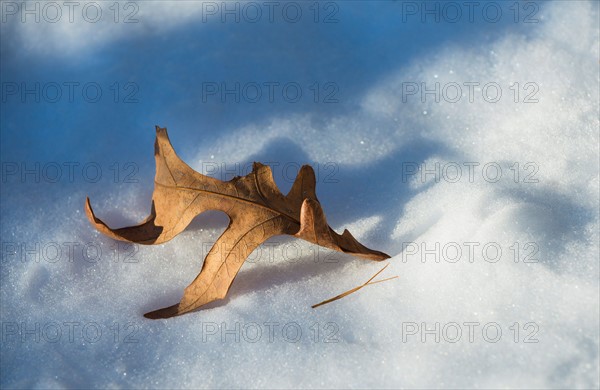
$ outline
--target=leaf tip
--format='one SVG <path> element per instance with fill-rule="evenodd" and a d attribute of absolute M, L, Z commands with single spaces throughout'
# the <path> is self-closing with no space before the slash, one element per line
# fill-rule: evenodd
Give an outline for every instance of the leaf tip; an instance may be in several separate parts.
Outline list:
<path fill-rule="evenodd" d="M 90 199 L 87 195 L 86 197 L 85 208 L 86 215 L 90 221 L 91 222 L 94 224 L 95 224 L 96 220 L 91 204 Z"/>
<path fill-rule="evenodd" d="M 315 190 L 316 186 L 316 179 L 315 174 L 313 168 L 309 165 L 303 165 L 299 170 L 295 180 L 290 190 L 286 196 L 287 198 L 296 199 L 299 201 L 301 201 L 306 198 L 316 198 L 316 194 Z"/>
<path fill-rule="evenodd" d="M 315 187 L 316 183 L 316 178 L 314 170 L 312 166 L 308 165 L 303 165 L 300 169 L 298 174 L 297 176 L 297 180 L 299 178 L 305 182 L 308 187 Z"/>
<path fill-rule="evenodd" d="M 155 320 L 156 319 L 163 319 L 168 318 L 179 315 L 179 304 L 176 304 L 171 306 L 150 312 L 144 314 L 145 319 L 146 318 Z"/>
<path fill-rule="evenodd" d="M 270 174 L 272 179 L 272 171 L 270 166 L 268 165 L 263 164 L 259 162 L 253 162 L 253 166 L 252 169 L 254 173 L 265 174 Z"/>
<path fill-rule="evenodd" d="M 307 164 L 305 164 L 301 166 L 300 171 L 301 172 L 305 171 L 309 173 L 311 172 L 314 173 L 314 170 L 311 165 Z"/>
<path fill-rule="evenodd" d="M 357 244 L 364 249 L 364 252 L 355 254 L 357 255 L 371 260 L 378 261 L 382 261 L 391 258 L 391 256 L 383 252 L 367 248 L 355 239 L 351 233 L 347 229 L 346 228 L 341 236 L 347 241 L 353 241 Z"/>
<path fill-rule="evenodd" d="M 155 156 L 159 156 L 164 155 L 168 151 L 173 149 L 168 135 L 167 128 L 162 128 L 156 124 L 155 154 Z"/>
<path fill-rule="evenodd" d="M 156 136 L 157 140 L 159 139 L 164 140 L 162 139 L 169 141 L 168 133 L 167 132 L 167 128 L 162 128 L 158 126 L 156 126 Z"/>

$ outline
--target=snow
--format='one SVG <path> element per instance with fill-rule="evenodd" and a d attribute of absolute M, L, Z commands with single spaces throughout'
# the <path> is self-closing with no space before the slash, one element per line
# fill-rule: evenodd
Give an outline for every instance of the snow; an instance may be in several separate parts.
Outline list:
<path fill-rule="evenodd" d="M 1 227 L 1 384 L 3 388 L 257 388 L 599 388 L 599 362 L 599 9 L 597 2 L 522 2 L 517 24 L 510 2 L 498 3 L 504 16 L 494 24 L 477 14 L 471 23 L 464 12 L 459 23 L 424 21 L 408 12 L 422 2 L 356 2 L 319 3 L 319 21 L 335 9 L 338 23 L 315 23 L 311 3 L 302 3 L 302 21 L 293 24 L 276 13 L 253 24 L 243 14 L 239 23 L 210 14 L 220 2 L 139 2 L 136 23 L 113 23 L 112 3 L 100 2 L 104 17 L 99 23 L 88 23 L 76 12 L 73 24 L 64 15 L 58 23 L 22 21 L 2 4 Z M 146 320 L 143 313 L 176 303 L 200 270 L 202 259 L 228 223 L 225 215 L 212 211 L 195 219 L 189 228 L 170 242 L 157 246 L 130 246 L 114 242 L 91 228 L 83 210 L 85 196 L 90 196 L 95 212 L 112 227 L 136 223 L 148 214 L 152 190 L 154 125 L 166 126 L 176 151 L 194 169 L 224 179 L 246 174 L 252 161 L 269 162 L 282 192 L 288 191 L 299 166 L 309 162 L 317 171 L 317 193 L 332 227 L 340 232 L 347 227 L 363 244 L 393 255 L 380 279 L 399 274 L 398 279 L 367 287 L 343 299 L 315 309 L 310 306 L 363 283 L 383 266 L 285 237 L 273 237 L 246 261 L 225 300 L 204 310 L 168 320 Z M 248 87 L 237 104 L 232 96 L 208 95 L 208 87 L 235 86 Z M 304 95 L 292 104 L 280 92 L 288 83 L 298 83 Z M 97 83 L 103 93 L 98 103 L 80 94 L 85 83 Z M 268 82 L 278 82 L 272 103 L 268 101 Z M 62 96 L 52 103 L 53 83 L 60 85 Z M 252 104 L 254 83 L 264 95 Z M 79 82 L 70 100 L 68 82 Z M 522 23 L 533 10 L 537 23 Z M 120 3 L 121 18 L 132 10 Z M 332 91 L 337 102 L 323 102 Z M 131 92 L 137 102 L 123 102 Z"/>

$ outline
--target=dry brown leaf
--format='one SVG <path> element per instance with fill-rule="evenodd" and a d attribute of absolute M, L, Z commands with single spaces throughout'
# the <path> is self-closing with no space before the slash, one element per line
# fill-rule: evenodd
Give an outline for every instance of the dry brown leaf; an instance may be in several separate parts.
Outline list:
<path fill-rule="evenodd" d="M 194 217 L 208 210 L 221 210 L 229 216 L 229 225 L 206 256 L 200 273 L 186 289 L 180 302 L 172 306 L 145 314 L 146 318 L 158 319 L 184 314 L 213 301 L 224 298 L 244 261 L 256 247 L 272 236 L 286 234 L 335 250 L 373 260 L 383 260 L 389 258 L 387 254 L 367 248 L 360 244 L 346 229 L 341 236 L 329 227 L 315 192 L 316 181 L 313 169 L 307 165 L 302 166 L 289 193 L 284 196 L 275 184 L 270 167 L 255 162 L 251 173 L 243 177 L 236 177 L 226 182 L 200 174 L 192 169 L 177 156 L 169 140 L 166 128 L 156 127 L 155 148 L 156 169 L 155 184 L 150 215 L 137 226 L 113 229 L 95 216 L 88 197 L 86 201 L 86 213 L 91 223 L 101 232 L 114 239 L 141 244 L 159 244 L 168 241 L 184 230 Z"/>

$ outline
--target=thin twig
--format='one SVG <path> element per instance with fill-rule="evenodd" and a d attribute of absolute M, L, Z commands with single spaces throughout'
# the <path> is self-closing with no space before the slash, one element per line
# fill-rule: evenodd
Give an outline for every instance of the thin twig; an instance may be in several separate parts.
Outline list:
<path fill-rule="evenodd" d="M 390 265 L 388 263 L 379 271 L 368 280 L 368 281 L 361 285 L 332 298 L 319 303 L 312 306 L 312 309 L 328 303 L 335 301 L 353 293 L 368 285 L 370 285 L 382 282 L 393 279 L 398 278 L 397 276 L 390 277 L 385 279 L 373 282 L 371 281 Z"/>
<path fill-rule="evenodd" d="M 372 282 L 369 283 L 364 286 L 371 285 L 383 282 L 390 280 L 395 279 L 399 277 L 398 275 L 391 277 L 376 281 Z"/>

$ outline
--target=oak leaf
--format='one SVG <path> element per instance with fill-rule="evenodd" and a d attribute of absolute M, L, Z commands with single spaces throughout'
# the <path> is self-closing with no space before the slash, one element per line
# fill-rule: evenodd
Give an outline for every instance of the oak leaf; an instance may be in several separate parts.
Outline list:
<path fill-rule="evenodd" d="M 141 244 L 160 244 L 170 240 L 183 231 L 196 216 L 207 210 L 220 210 L 227 214 L 230 220 L 228 226 L 207 254 L 200 273 L 186 289 L 180 303 L 144 315 L 152 319 L 166 318 L 187 313 L 213 301 L 224 298 L 244 261 L 258 245 L 275 235 L 291 235 L 324 247 L 372 260 L 383 260 L 390 257 L 386 254 L 361 245 L 346 229 L 341 236 L 329 227 L 315 192 L 316 179 L 313 169 L 308 165 L 302 166 L 289 193 L 284 196 L 275 184 L 270 167 L 254 162 L 252 172 L 243 177 L 236 177 L 226 182 L 196 172 L 178 157 L 171 144 L 166 129 L 157 126 L 155 146 L 156 174 L 150 215 L 137 226 L 112 229 L 94 215 L 90 202 L 86 197 L 86 214 L 93 226 L 102 233 L 117 240 Z"/>

